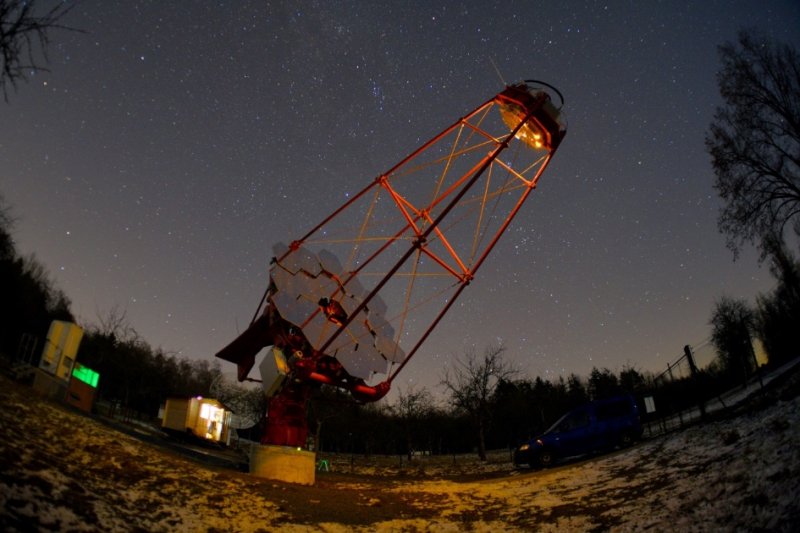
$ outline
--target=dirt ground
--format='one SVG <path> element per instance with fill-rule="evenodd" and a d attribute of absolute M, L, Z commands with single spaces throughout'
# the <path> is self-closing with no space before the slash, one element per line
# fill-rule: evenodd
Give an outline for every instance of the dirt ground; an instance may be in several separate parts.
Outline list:
<path fill-rule="evenodd" d="M 515 471 L 506 452 L 494 455 L 487 464 L 463 457 L 425 458 L 402 465 L 397 457 L 369 458 L 331 457 L 333 472 L 319 472 L 315 486 L 301 486 L 260 479 L 232 469 L 215 466 L 189 458 L 171 448 L 143 440 L 66 407 L 37 397 L 29 387 L 0 378 L 0 503 L 0 529 L 7 531 L 353 531 L 638 530 L 642 529 L 759 530 L 794 531 L 800 522 L 800 508 L 794 496 L 800 492 L 800 423 L 799 381 L 796 376 L 778 388 L 748 403 L 732 416 L 639 444 L 633 448 L 540 471 Z"/>

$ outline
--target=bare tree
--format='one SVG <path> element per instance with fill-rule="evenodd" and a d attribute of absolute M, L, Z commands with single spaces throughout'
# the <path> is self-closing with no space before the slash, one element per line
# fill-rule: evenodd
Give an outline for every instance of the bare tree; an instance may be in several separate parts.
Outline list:
<path fill-rule="evenodd" d="M 486 460 L 485 432 L 491 419 L 491 401 L 498 384 L 502 380 L 509 380 L 518 373 L 503 357 L 506 348 L 500 346 L 488 346 L 481 357 L 473 350 L 468 351 L 463 359 L 456 358 L 453 366 L 445 370 L 441 383 L 450 395 L 452 403 L 455 407 L 467 413 L 476 425 L 478 433 L 478 454 L 481 460 Z"/>
<path fill-rule="evenodd" d="M 432 396 L 426 388 L 417 389 L 411 386 L 404 391 L 400 390 L 396 403 L 391 406 L 391 410 L 402 425 L 405 440 L 407 457 L 411 460 L 414 449 L 415 440 L 419 439 L 418 433 L 425 419 L 428 418 L 434 409 L 434 405 Z"/>
<path fill-rule="evenodd" d="M 97 319 L 99 324 L 96 328 L 97 332 L 102 335 L 111 338 L 113 342 L 122 341 L 122 342 L 138 340 L 138 334 L 130 324 L 127 315 L 127 310 L 119 307 L 116 303 L 103 315 L 98 309 L 97 314 Z"/>
<path fill-rule="evenodd" d="M 69 29 L 58 22 L 74 7 L 65 2 L 57 2 L 48 10 L 39 15 L 36 14 L 37 8 L 35 0 L 0 0 L 0 72 L 0 87 L 3 92 L 4 99 L 8 101 L 9 88 L 17 89 L 17 82 L 26 80 L 28 72 L 37 71 L 47 71 L 41 64 L 47 62 L 47 49 L 49 45 L 48 31 L 55 28 Z M 41 56 L 41 61 L 36 59 Z"/>
<path fill-rule="evenodd" d="M 741 31 L 736 44 L 728 43 L 718 48 L 723 67 L 717 75 L 724 106 L 718 107 L 706 138 L 707 149 L 712 157 L 716 177 L 714 185 L 724 202 L 718 221 L 718 225 L 735 257 L 744 243 L 748 242 L 761 246 L 763 258 L 767 253 L 764 240 L 770 236 L 782 238 L 787 227 L 800 235 L 800 121 L 800 59 L 794 47 L 769 40 L 753 32 Z"/>
<path fill-rule="evenodd" d="M 266 398 L 261 387 L 241 384 L 237 381 L 234 375 L 227 375 L 221 372 L 217 366 L 214 373 L 214 380 L 210 386 L 210 395 L 221 402 L 235 414 L 235 420 L 232 426 L 238 429 L 247 429 L 257 424 L 263 417 L 266 410 Z"/>

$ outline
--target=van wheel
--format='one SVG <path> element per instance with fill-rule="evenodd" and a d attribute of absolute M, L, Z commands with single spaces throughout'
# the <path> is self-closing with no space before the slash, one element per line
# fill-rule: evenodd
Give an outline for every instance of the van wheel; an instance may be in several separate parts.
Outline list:
<path fill-rule="evenodd" d="M 539 453 L 537 459 L 537 463 L 539 467 L 544 468 L 551 466 L 554 460 L 554 455 L 550 450 L 546 449 L 542 449 Z"/>

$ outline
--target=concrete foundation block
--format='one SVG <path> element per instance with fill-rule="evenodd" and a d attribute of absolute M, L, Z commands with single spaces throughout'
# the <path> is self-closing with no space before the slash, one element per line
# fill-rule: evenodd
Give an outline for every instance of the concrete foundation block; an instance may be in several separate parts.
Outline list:
<path fill-rule="evenodd" d="M 275 480 L 305 485 L 314 485 L 315 479 L 316 453 L 285 446 L 263 445 L 256 445 L 251 448 L 250 459 L 250 473 L 258 477 Z"/>

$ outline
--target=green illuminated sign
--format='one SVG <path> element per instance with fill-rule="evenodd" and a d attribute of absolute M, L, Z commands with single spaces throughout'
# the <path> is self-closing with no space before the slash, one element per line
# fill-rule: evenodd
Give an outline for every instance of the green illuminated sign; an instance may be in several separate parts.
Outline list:
<path fill-rule="evenodd" d="M 87 367 L 81 366 L 80 364 L 76 364 L 75 368 L 73 369 L 72 376 L 77 379 L 89 385 L 94 388 L 96 388 L 99 380 L 99 374 L 92 370 Z"/>

